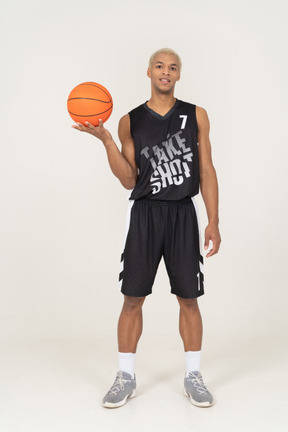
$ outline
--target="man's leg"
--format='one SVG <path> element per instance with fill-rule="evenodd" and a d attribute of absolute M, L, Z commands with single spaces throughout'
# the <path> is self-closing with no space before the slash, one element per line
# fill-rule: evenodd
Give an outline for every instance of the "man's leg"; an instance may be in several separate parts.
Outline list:
<path fill-rule="evenodd" d="M 180 306 L 179 327 L 180 334 L 182 338 L 185 352 L 190 351 L 197 351 L 201 350 L 202 342 L 202 335 L 203 331 L 201 314 L 198 305 L 197 298 L 187 299 L 176 296 Z"/>
<path fill-rule="evenodd" d="M 123 307 L 119 318 L 118 325 L 118 344 L 119 352 L 126 353 L 136 353 L 137 345 L 139 340 L 142 333 L 143 323 L 142 310 L 142 306 L 146 297 L 133 297 L 125 295 Z"/>
<path fill-rule="evenodd" d="M 184 379 L 184 394 L 190 397 L 191 402 L 195 405 L 202 407 L 207 407 L 213 405 L 213 397 L 204 384 L 202 376 L 199 370 L 200 366 L 200 360 L 202 341 L 202 337 L 203 331 L 201 314 L 198 305 L 197 298 L 189 299 L 182 298 L 177 296 L 178 301 L 180 305 L 179 330 L 183 341 L 185 353 L 186 367 L 186 375 Z"/>
<path fill-rule="evenodd" d="M 142 332 L 143 323 L 142 314 L 142 306 L 146 297 L 134 297 L 125 295 L 123 307 L 119 319 L 118 326 L 119 369 L 114 383 L 109 391 L 105 396 L 103 400 L 103 405 L 108 408 L 115 408 L 124 405 L 128 399 L 136 395 L 136 378 L 134 372 L 134 361 L 138 342 Z"/>

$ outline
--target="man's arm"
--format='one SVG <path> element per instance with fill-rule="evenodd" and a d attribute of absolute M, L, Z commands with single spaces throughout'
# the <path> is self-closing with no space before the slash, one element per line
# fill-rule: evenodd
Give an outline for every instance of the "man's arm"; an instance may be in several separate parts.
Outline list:
<path fill-rule="evenodd" d="M 127 187 L 122 183 L 125 188 L 129 189 L 133 189 L 136 184 L 138 176 L 138 167 L 135 160 L 135 148 L 134 141 L 131 135 L 130 128 L 130 117 L 128 113 L 120 119 L 118 129 L 118 134 L 121 144 L 122 144 L 121 153 L 128 162 L 132 168 L 132 172 L 129 177 L 126 181 L 129 187 Z"/>
<path fill-rule="evenodd" d="M 211 145 L 209 138 L 210 125 L 206 110 L 197 106 L 196 109 L 196 115 L 198 127 L 198 144 L 200 179 L 200 186 L 201 192 L 206 208 L 208 220 L 208 224 L 205 231 L 205 239 L 204 248 L 208 249 L 210 239 L 214 245 L 205 257 L 210 257 L 218 252 L 220 245 L 221 239 L 218 226 L 219 222 L 218 211 L 218 185 L 216 172 L 212 162 Z"/>
<path fill-rule="evenodd" d="M 72 127 L 78 130 L 90 133 L 102 141 L 105 147 L 110 167 L 113 173 L 119 180 L 126 189 L 133 189 L 136 184 L 138 173 L 138 169 L 135 160 L 134 142 L 130 134 L 130 118 L 128 114 L 120 118 L 118 132 L 122 147 L 121 153 L 109 131 L 104 128 L 102 120 L 99 120 L 99 126 L 95 127 L 91 123 L 86 122 L 87 126 L 82 125 L 81 123 L 77 123 L 78 126 L 73 125 Z"/>

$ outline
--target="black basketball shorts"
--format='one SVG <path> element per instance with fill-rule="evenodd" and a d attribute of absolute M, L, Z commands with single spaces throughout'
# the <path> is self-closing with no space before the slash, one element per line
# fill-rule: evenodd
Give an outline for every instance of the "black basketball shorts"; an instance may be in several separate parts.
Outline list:
<path fill-rule="evenodd" d="M 195 199 L 188 197 L 182 200 L 170 201 L 151 200 L 146 198 L 129 201 L 123 250 L 121 257 L 119 280 L 119 289 L 125 296 L 142 297 L 151 294 L 154 281 L 160 260 L 163 256 L 170 283 L 171 293 L 183 298 L 195 298 L 204 294 L 203 258 L 201 254 L 201 239 L 199 227 L 197 205 Z"/>

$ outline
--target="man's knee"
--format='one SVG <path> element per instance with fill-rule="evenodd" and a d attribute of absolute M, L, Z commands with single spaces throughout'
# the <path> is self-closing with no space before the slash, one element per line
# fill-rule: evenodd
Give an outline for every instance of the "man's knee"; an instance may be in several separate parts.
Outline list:
<path fill-rule="evenodd" d="M 198 303 L 197 298 L 182 298 L 178 296 L 177 295 L 177 299 L 179 303 L 181 309 L 182 308 L 184 310 L 188 310 L 186 309 L 193 310 L 197 310 L 198 308 Z"/>
<path fill-rule="evenodd" d="M 123 310 L 126 312 L 135 312 L 141 309 L 146 297 L 138 297 L 126 296 L 125 294 L 124 299 Z"/>

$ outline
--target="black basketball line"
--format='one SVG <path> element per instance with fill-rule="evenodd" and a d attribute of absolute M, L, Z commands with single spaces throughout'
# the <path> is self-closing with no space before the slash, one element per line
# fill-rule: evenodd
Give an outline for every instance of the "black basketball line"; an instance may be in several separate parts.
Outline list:
<path fill-rule="evenodd" d="M 113 106 L 113 104 L 110 108 L 105 111 L 100 113 L 96 113 L 91 115 L 83 115 L 72 113 L 72 112 L 68 110 L 69 114 L 76 115 L 74 116 L 81 117 L 89 117 L 98 116 L 104 113 L 105 113 L 111 109 L 112 111 Z"/>
<path fill-rule="evenodd" d="M 104 89 L 100 87 L 96 84 L 84 83 L 82 83 L 78 86 L 86 85 L 90 85 L 98 88 L 104 92 L 107 96 L 108 98 L 112 96 L 108 95 Z"/>
<path fill-rule="evenodd" d="M 80 99 L 89 100 L 98 101 L 104 103 L 110 103 L 113 101 L 111 100 L 106 102 L 106 101 L 96 99 L 92 98 L 78 97 L 74 97 L 76 98 L 72 98 L 68 99 L 68 101 Z"/>

